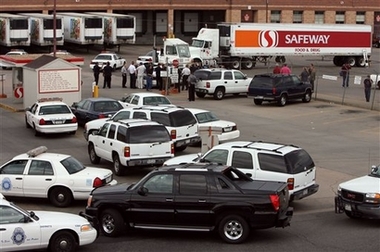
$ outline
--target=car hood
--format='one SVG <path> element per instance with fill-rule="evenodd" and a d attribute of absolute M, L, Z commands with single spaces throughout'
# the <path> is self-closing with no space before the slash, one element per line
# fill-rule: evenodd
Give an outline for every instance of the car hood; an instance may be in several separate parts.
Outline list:
<path fill-rule="evenodd" d="M 168 160 L 164 162 L 163 166 L 178 164 L 193 163 L 194 163 L 198 162 L 199 158 L 199 155 L 197 154 L 187 154 L 189 155 L 184 155 L 175 157 Z"/>
<path fill-rule="evenodd" d="M 361 177 L 350 180 L 340 184 L 340 187 L 343 189 L 356 192 L 367 193 L 380 193 L 380 178 L 367 175 L 362 177 Z"/>
<path fill-rule="evenodd" d="M 47 228 L 56 226 L 63 227 L 74 227 L 75 225 L 79 225 L 88 224 L 88 221 L 84 218 L 78 215 L 74 214 L 61 212 L 45 211 L 33 211 L 35 214 L 39 219 L 39 223 L 41 227 L 45 227 Z"/>
<path fill-rule="evenodd" d="M 121 183 L 123 184 L 118 184 L 113 186 L 109 186 L 99 187 L 93 190 L 91 194 L 92 195 L 96 197 L 98 195 L 107 195 L 107 194 L 111 195 L 120 194 L 124 194 L 127 190 L 127 188 L 131 185 L 128 183 Z"/>
<path fill-rule="evenodd" d="M 73 175 L 77 176 L 86 177 L 87 177 L 92 179 L 96 177 L 99 177 L 100 179 L 104 179 L 110 176 L 112 176 L 112 171 L 108 170 L 109 169 L 91 167 L 87 167 Z"/>

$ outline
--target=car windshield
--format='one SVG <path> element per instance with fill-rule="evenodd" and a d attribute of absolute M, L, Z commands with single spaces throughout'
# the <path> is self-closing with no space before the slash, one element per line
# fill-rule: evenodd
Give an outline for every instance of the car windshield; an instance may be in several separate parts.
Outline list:
<path fill-rule="evenodd" d="M 370 176 L 371 175 L 372 176 L 379 177 L 380 179 L 380 164 L 376 166 L 373 166 L 371 172 Z"/>
<path fill-rule="evenodd" d="M 39 111 L 39 115 L 43 115 L 60 114 L 66 114 L 71 113 L 70 108 L 69 110 L 68 106 L 62 105 L 50 105 L 46 106 L 42 106 Z"/>
<path fill-rule="evenodd" d="M 112 60 L 112 59 L 111 55 L 100 55 L 96 56 L 95 60 Z"/>
<path fill-rule="evenodd" d="M 187 44 L 185 45 L 178 45 L 178 53 L 179 57 L 183 57 L 188 58 L 192 57 L 190 55 L 190 51 L 188 46 Z"/>
<path fill-rule="evenodd" d="M 168 98 L 164 97 L 157 96 L 153 96 L 151 97 L 144 97 L 143 100 L 143 105 L 154 105 L 167 104 L 171 104 L 170 100 Z"/>
<path fill-rule="evenodd" d="M 65 168 L 69 174 L 73 174 L 78 172 L 86 168 L 85 167 L 83 164 L 73 157 L 68 157 L 60 162 Z"/>
<path fill-rule="evenodd" d="M 195 115 L 197 119 L 198 123 L 205 123 L 210 122 L 217 121 L 219 120 L 216 115 L 211 112 L 201 112 L 203 113 L 199 113 L 195 114 Z"/>
<path fill-rule="evenodd" d="M 117 111 L 123 108 L 119 102 L 117 101 L 99 101 L 94 103 L 94 111 L 99 112 L 104 112 Z"/>

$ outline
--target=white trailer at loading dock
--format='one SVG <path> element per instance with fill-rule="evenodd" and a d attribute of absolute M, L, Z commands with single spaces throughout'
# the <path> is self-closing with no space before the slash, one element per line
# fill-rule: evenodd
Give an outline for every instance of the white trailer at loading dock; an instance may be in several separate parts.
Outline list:
<path fill-rule="evenodd" d="M 64 24 L 64 42 L 77 44 L 84 45 L 103 44 L 104 42 L 103 30 L 104 30 L 102 17 L 97 16 L 83 13 L 67 12 L 57 12 L 57 15 L 63 16 Z"/>
<path fill-rule="evenodd" d="M 120 14 L 115 13 L 99 12 L 85 12 L 88 14 L 97 16 L 103 18 L 104 34 L 104 41 L 105 45 L 114 45 L 119 46 L 123 44 L 135 44 L 136 38 L 135 32 L 136 30 L 136 17 L 132 15 Z"/>
<path fill-rule="evenodd" d="M 54 34 L 54 19 L 53 15 L 38 13 L 19 13 L 19 15 L 26 16 L 30 18 L 31 26 L 31 43 L 35 45 L 42 46 L 53 46 Z M 56 15 L 56 45 L 64 45 L 64 30 L 63 17 Z"/>
<path fill-rule="evenodd" d="M 0 13 L 0 45 L 9 47 L 16 46 L 30 46 L 31 39 L 30 38 L 30 32 L 31 30 L 29 17 L 13 14 L 4 13 Z"/>

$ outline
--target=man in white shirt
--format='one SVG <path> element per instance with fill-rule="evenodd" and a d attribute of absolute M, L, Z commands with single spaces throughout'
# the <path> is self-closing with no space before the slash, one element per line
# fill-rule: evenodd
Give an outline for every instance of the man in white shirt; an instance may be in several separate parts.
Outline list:
<path fill-rule="evenodd" d="M 140 64 L 137 68 L 136 71 L 137 69 L 137 86 L 139 89 L 143 89 L 144 73 L 145 75 L 146 68 L 145 66 L 141 61 Z"/>
<path fill-rule="evenodd" d="M 187 80 L 190 74 L 190 68 L 189 70 L 188 65 L 186 65 L 182 70 L 181 74 L 182 76 L 182 89 L 183 91 L 185 87 L 186 89 L 187 91 L 188 89 L 188 82 Z"/>
<path fill-rule="evenodd" d="M 130 75 L 130 87 L 131 89 L 135 89 L 136 87 L 136 68 L 134 64 L 134 62 L 133 60 L 128 68 L 128 71 Z"/>

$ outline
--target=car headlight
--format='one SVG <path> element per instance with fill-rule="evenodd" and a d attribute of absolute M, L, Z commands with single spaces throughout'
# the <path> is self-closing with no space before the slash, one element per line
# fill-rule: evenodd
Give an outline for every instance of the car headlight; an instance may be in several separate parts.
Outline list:
<path fill-rule="evenodd" d="M 372 203 L 376 204 L 380 203 L 380 194 L 378 193 L 366 193 L 366 197 L 365 202 L 370 203 Z"/>
<path fill-rule="evenodd" d="M 91 224 L 83 224 L 85 225 L 81 225 L 80 231 L 82 232 L 91 231 L 93 228 Z"/>

